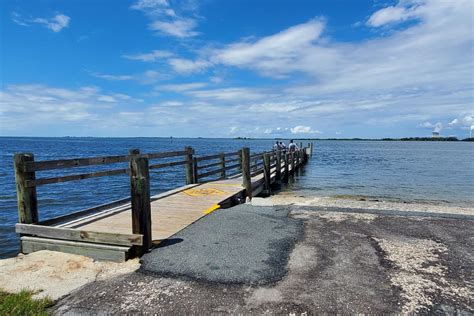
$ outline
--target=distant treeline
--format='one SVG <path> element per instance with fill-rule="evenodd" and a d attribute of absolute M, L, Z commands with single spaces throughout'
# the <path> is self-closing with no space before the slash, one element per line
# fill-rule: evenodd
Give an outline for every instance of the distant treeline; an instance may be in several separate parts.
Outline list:
<path fill-rule="evenodd" d="M 394 138 L 384 138 L 381 140 L 386 141 L 460 141 L 457 137 L 409 137 L 407 138 L 398 138 L 400 139 Z M 465 138 L 467 139 L 462 139 L 461 141 L 474 141 L 474 138 Z"/>
<path fill-rule="evenodd" d="M 302 140 L 334 140 L 355 141 L 463 141 L 472 142 L 474 141 L 474 137 L 462 139 L 461 140 L 456 137 L 407 137 L 405 138 L 389 138 L 375 139 L 353 138 L 302 138 L 294 139 L 299 141 Z M 276 138 L 277 141 L 283 138 Z"/>

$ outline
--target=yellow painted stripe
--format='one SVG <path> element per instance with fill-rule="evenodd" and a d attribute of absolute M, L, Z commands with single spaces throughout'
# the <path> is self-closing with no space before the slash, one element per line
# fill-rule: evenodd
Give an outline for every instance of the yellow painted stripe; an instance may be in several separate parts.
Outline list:
<path fill-rule="evenodd" d="M 214 211 L 220 208 L 220 205 L 218 204 L 217 204 L 213 205 L 213 206 L 209 208 L 204 211 L 204 214 L 207 214 L 205 215 L 209 214 Z"/>

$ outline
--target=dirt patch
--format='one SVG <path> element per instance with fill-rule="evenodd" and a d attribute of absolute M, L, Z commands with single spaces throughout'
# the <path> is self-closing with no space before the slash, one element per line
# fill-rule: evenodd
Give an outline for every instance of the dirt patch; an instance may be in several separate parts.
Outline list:
<path fill-rule="evenodd" d="M 0 288 L 8 292 L 14 293 L 19 292 L 23 289 L 31 290 L 35 292 L 34 298 L 45 297 L 56 300 L 87 284 L 95 281 L 98 279 L 104 279 L 131 272 L 139 268 L 138 260 L 131 260 L 124 263 L 100 262 L 96 262 L 92 259 L 88 257 L 58 252 L 44 250 L 8 259 L 0 260 Z"/>

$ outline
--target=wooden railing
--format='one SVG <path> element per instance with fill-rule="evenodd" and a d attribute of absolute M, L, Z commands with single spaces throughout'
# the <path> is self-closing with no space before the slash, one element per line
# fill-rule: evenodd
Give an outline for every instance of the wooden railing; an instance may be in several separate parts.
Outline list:
<path fill-rule="evenodd" d="M 78 240 L 123 245 L 137 246 L 143 252 L 151 247 L 151 219 L 150 170 L 166 168 L 181 165 L 185 165 L 186 184 L 194 184 L 222 179 L 242 177 L 242 183 L 246 196 L 251 199 L 253 194 L 252 179 L 263 173 L 265 192 L 270 193 L 272 176 L 276 181 L 287 180 L 290 172 L 295 170 L 296 166 L 303 162 L 312 151 L 312 143 L 306 148 L 302 148 L 294 152 L 284 152 L 278 151 L 257 153 L 251 155 L 248 147 L 236 152 L 224 153 L 198 157 L 194 155 L 194 150 L 190 147 L 186 147 L 181 151 L 150 153 L 142 153 L 137 149 L 130 149 L 128 155 L 43 161 L 35 161 L 32 153 L 23 153 L 15 154 L 14 159 L 19 219 L 16 229 L 18 233 L 35 233 L 42 236 L 60 239 Z M 54 218 L 43 222 L 39 221 L 37 196 L 36 187 L 49 184 L 118 175 L 129 174 L 130 182 L 130 198 L 120 200 L 107 204 Z M 131 205 L 132 219 L 132 234 L 117 234 L 82 231 L 67 228 L 47 227 L 58 222 L 92 213 L 116 204 L 119 205 L 130 201 Z M 128 163 L 128 168 L 119 168 L 83 173 L 37 178 L 37 174 L 43 171 L 105 165 L 113 165 L 119 163 Z"/>

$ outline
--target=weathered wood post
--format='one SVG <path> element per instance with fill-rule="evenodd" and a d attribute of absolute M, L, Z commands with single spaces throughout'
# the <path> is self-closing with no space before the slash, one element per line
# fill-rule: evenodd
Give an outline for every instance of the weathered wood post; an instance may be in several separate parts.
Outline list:
<path fill-rule="evenodd" d="M 281 151 L 276 151 L 276 170 L 275 179 L 278 184 L 281 183 Z"/>
<path fill-rule="evenodd" d="M 283 156 L 284 162 L 284 174 L 283 181 L 286 183 L 288 183 L 289 175 L 289 154 L 285 152 Z"/>
<path fill-rule="evenodd" d="M 271 194 L 271 186 L 270 188 L 271 182 L 271 155 L 267 153 L 263 155 L 264 179 L 265 189 L 265 193 L 269 195 Z"/>
<path fill-rule="evenodd" d="M 194 183 L 199 183 L 198 174 L 198 162 L 196 157 L 193 157 L 192 161 L 193 175 Z"/>
<path fill-rule="evenodd" d="M 250 152 L 249 148 L 245 147 L 246 148 L 242 148 L 241 152 L 242 162 L 241 166 L 242 172 L 243 182 L 243 186 L 246 190 L 246 196 L 250 199 L 252 199 L 252 186 L 251 182 L 250 161 Z"/>
<path fill-rule="evenodd" d="M 314 156 L 313 155 L 313 146 L 314 146 L 312 142 L 310 144 L 310 157 Z"/>
<path fill-rule="evenodd" d="M 226 177 L 226 173 L 225 166 L 226 168 L 225 161 L 225 155 L 226 154 L 222 153 L 220 155 L 220 166 L 222 170 L 221 173 L 221 178 L 225 178 Z"/>
<path fill-rule="evenodd" d="M 295 171 L 295 152 L 291 152 L 290 154 L 291 168 L 291 173 L 294 173 Z"/>
<path fill-rule="evenodd" d="M 194 173 L 194 164 L 193 157 L 194 151 L 191 147 L 187 146 L 185 148 L 186 153 L 185 156 L 186 165 L 185 163 L 186 180 L 186 184 L 190 184 L 197 183 L 197 178 L 195 178 Z"/>
<path fill-rule="evenodd" d="M 132 233 L 143 235 L 143 244 L 139 252 L 139 256 L 151 248 L 152 244 L 151 219 L 150 185 L 148 162 L 147 158 L 136 155 L 132 155 L 130 161 L 130 173 L 131 195 L 132 219 Z"/>
<path fill-rule="evenodd" d="M 19 223 L 30 224 L 37 223 L 39 219 L 38 214 L 38 207 L 36 189 L 36 185 L 28 185 L 28 182 L 35 180 L 35 171 L 29 171 L 26 168 L 26 162 L 34 162 L 34 155 L 31 153 L 19 153 L 14 155 L 14 164 L 16 183 L 18 210 Z"/>
<path fill-rule="evenodd" d="M 242 151 L 239 151 L 238 155 L 238 159 L 239 167 L 237 167 L 237 169 L 241 174 L 242 170 Z"/>

